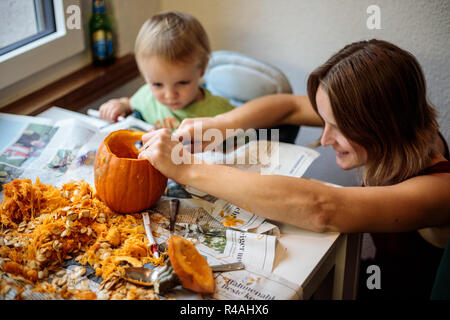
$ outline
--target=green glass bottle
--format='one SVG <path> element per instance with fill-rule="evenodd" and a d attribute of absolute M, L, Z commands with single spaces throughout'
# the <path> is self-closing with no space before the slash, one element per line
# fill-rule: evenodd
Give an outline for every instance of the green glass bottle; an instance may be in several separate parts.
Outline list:
<path fill-rule="evenodd" d="M 111 64 L 114 60 L 114 48 L 113 37 L 112 20 L 106 13 L 105 4 L 105 0 L 93 0 L 93 14 L 90 20 L 89 24 L 91 41 L 93 58 L 93 63 L 96 65 L 101 65 L 103 66 Z"/>

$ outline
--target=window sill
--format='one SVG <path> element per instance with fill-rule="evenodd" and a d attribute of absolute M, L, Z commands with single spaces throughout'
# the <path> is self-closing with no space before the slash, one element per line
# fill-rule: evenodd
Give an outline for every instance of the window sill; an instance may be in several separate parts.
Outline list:
<path fill-rule="evenodd" d="M 90 65 L 82 68 L 77 71 L 66 76 L 32 93 L 1 108 L 0 112 L 10 113 L 24 115 L 36 115 L 53 106 L 57 106 L 66 109 L 75 111 L 84 107 L 91 102 L 101 97 L 130 80 L 138 76 L 139 72 L 135 60 L 134 55 L 129 54 L 118 59 L 111 65 L 104 67 Z"/>

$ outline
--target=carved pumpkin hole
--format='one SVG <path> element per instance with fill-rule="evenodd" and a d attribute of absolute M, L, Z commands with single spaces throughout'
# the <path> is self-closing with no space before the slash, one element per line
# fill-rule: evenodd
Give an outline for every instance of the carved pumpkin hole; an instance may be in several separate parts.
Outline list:
<path fill-rule="evenodd" d="M 134 142 L 141 140 L 142 134 L 132 135 L 134 134 L 125 133 L 118 131 L 110 135 L 105 141 L 105 143 L 110 152 L 119 158 L 123 158 L 136 159 L 138 158 L 139 152 L 135 146 Z"/>

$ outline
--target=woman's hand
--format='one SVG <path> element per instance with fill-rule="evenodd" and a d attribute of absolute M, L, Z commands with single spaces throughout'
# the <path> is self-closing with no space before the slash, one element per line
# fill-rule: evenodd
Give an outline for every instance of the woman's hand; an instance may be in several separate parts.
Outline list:
<path fill-rule="evenodd" d="M 178 128 L 173 134 L 174 138 L 186 145 L 191 144 L 191 152 L 202 152 L 208 145 L 211 151 L 214 147 L 220 144 L 225 138 L 225 129 L 220 127 L 224 125 L 218 116 L 215 117 L 187 118 L 183 120 Z"/>
<path fill-rule="evenodd" d="M 190 164 L 194 163 L 193 155 L 185 148 L 183 146 L 177 139 L 173 138 L 169 129 L 162 129 L 149 131 L 148 133 L 144 134 L 142 138 L 144 145 L 138 157 L 140 159 L 146 159 L 158 170 L 167 177 L 179 182 L 184 176 Z"/>
<path fill-rule="evenodd" d="M 99 109 L 101 119 L 106 120 L 112 122 L 116 122 L 119 116 L 124 116 L 128 115 L 131 111 L 131 109 L 128 98 L 124 97 L 119 99 L 112 99 L 101 105 Z"/>

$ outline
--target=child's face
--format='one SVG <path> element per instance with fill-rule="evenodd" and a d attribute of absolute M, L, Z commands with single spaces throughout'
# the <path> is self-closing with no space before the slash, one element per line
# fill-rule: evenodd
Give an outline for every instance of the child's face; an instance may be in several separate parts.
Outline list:
<path fill-rule="evenodd" d="M 182 109 L 191 103 L 201 100 L 203 97 L 201 90 L 199 88 L 199 81 L 203 75 L 204 70 L 200 68 L 196 62 L 179 62 L 175 63 L 156 56 L 146 58 L 141 58 L 139 62 L 144 78 L 149 85 L 152 93 L 155 99 L 172 110 L 177 110 Z"/>

